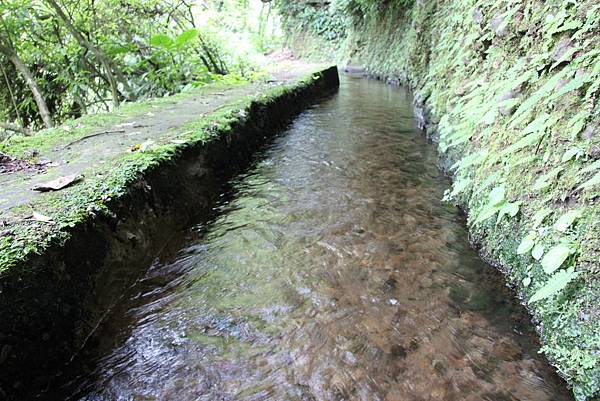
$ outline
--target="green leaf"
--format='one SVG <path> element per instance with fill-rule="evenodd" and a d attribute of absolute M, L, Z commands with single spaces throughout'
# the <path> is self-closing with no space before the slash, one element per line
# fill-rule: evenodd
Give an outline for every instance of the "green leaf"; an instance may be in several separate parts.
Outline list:
<path fill-rule="evenodd" d="M 552 184 L 551 180 L 555 178 L 564 168 L 562 166 L 558 166 L 547 173 L 539 177 L 534 184 L 532 188 L 535 192 L 536 191 L 546 188 Z"/>
<path fill-rule="evenodd" d="M 539 226 L 547 216 L 551 214 L 553 210 L 549 208 L 545 208 L 537 211 L 532 218 L 533 222 L 533 228 L 535 228 Z"/>
<path fill-rule="evenodd" d="M 505 190 L 504 186 L 499 186 L 494 188 L 490 191 L 490 192 L 488 196 L 489 205 L 494 206 L 498 205 L 504 201 L 505 199 Z"/>
<path fill-rule="evenodd" d="M 546 113 L 542 113 L 530 123 L 526 126 L 524 130 L 524 134 L 536 133 L 545 130 L 546 126 L 546 122 L 547 122 L 550 115 Z"/>
<path fill-rule="evenodd" d="M 579 120 L 573 124 L 571 128 L 571 132 L 570 139 L 572 140 L 576 139 L 578 135 L 581 131 L 585 125 L 586 121 L 584 120 Z"/>
<path fill-rule="evenodd" d="M 600 172 L 593 177 L 587 181 L 582 184 L 578 189 L 586 189 L 593 186 L 600 184 Z"/>
<path fill-rule="evenodd" d="M 532 189 L 535 191 L 539 191 L 539 190 L 547 188 L 551 183 L 547 176 L 540 176 L 536 181 L 533 186 Z"/>
<path fill-rule="evenodd" d="M 504 186 L 499 186 L 492 189 L 488 195 L 488 203 L 482 207 L 476 218 L 475 223 L 479 223 L 488 219 L 491 217 L 505 206 L 505 190 Z M 517 213 L 518 211 L 518 205 L 517 207 Z"/>
<path fill-rule="evenodd" d="M 197 29 L 193 28 L 185 31 L 176 37 L 176 38 L 174 43 L 176 47 L 181 48 L 191 41 L 197 37 L 198 37 L 199 33 Z"/>
<path fill-rule="evenodd" d="M 568 283 L 577 277 L 579 273 L 574 271 L 573 267 L 566 270 L 562 270 L 554 274 L 542 288 L 541 288 L 530 298 L 529 303 L 540 301 L 553 295 L 565 288 Z"/>
<path fill-rule="evenodd" d="M 537 237 L 537 232 L 533 231 L 523 238 L 517 249 L 517 254 L 522 255 L 527 253 L 531 251 L 533 248 L 535 244 L 535 240 Z"/>
<path fill-rule="evenodd" d="M 549 250 L 546 254 L 541 261 L 541 264 L 545 273 L 550 274 L 559 268 L 565 261 L 571 253 L 571 248 L 563 244 L 558 244 Z"/>
<path fill-rule="evenodd" d="M 566 151 L 565 152 L 562 157 L 561 162 L 564 163 L 570 160 L 575 156 L 579 157 L 582 153 L 581 149 L 574 147 L 575 148 L 571 148 Z"/>
<path fill-rule="evenodd" d="M 578 175 L 584 174 L 595 170 L 600 169 L 600 160 L 597 160 L 588 166 L 584 168 L 580 171 L 579 170 Z"/>
<path fill-rule="evenodd" d="M 536 244 L 532 250 L 532 257 L 536 260 L 540 260 L 542 257 L 544 253 L 544 249 L 543 245 L 539 244 Z"/>
<path fill-rule="evenodd" d="M 559 218 L 555 223 L 553 227 L 557 230 L 563 232 L 567 230 L 573 223 L 574 221 L 582 216 L 582 211 L 578 209 L 576 210 L 572 210 L 566 213 Z"/>
<path fill-rule="evenodd" d="M 579 112 L 569 120 L 568 125 L 571 131 L 570 135 L 571 139 L 575 139 L 581 130 L 582 130 L 586 123 L 587 118 L 589 117 L 590 113 L 587 109 L 584 109 Z"/>
<path fill-rule="evenodd" d="M 466 156 L 461 159 L 457 162 L 453 164 L 450 168 L 452 170 L 456 169 L 458 171 L 465 169 L 474 165 L 480 164 L 484 160 L 488 153 L 486 149 Z"/>
<path fill-rule="evenodd" d="M 457 179 L 454 183 L 452 187 L 452 191 L 445 195 L 443 200 L 445 201 L 449 201 L 453 199 L 459 194 L 465 190 L 471 183 L 471 180 L 468 178 L 463 178 L 461 179 Z"/>
<path fill-rule="evenodd" d="M 522 280 L 522 284 L 526 287 L 528 287 L 531 283 L 531 279 L 530 277 L 526 277 Z"/>
<path fill-rule="evenodd" d="M 508 203 L 502 207 L 501 211 L 506 214 L 507 214 L 511 217 L 514 217 L 519 211 L 520 206 L 521 202 L 519 201 L 520 202 L 516 202 Z"/>
<path fill-rule="evenodd" d="M 521 202 L 511 202 L 513 203 L 507 202 L 509 203 L 504 203 L 500 208 L 498 217 L 497 222 L 498 224 L 502 219 L 503 217 L 507 215 L 511 217 L 513 217 L 518 213 Z"/>
<path fill-rule="evenodd" d="M 548 101 L 552 101 L 565 94 L 580 88 L 591 79 L 589 75 L 581 75 L 583 76 L 576 77 L 559 89 Z"/>
<path fill-rule="evenodd" d="M 124 54 L 130 51 L 135 51 L 135 47 L 131 46 L 132 45 L 128 46 L 115 45 L 115 46 L 108 47 L 105 51 L 107 55 L 112 56 L 116 56 L 122 54 Z"/>
<path fill-rule="evenodd" d="M 546 83 L 527 98 L 515 112 L 512 118 L 510 126 L 513 127 L 523 119 L 524 119 L 538 102 L 543 99 L 547 99 L 548 95 L 553 91 L 559 81 L 569 74 L 573 73 L 574 70 L 565 68 L 547 80 Z"/>
<path fill-rule="evenodd" d="M 527 135 L 523 137 L 519 140 L 513 144 L 504 149 L 501 153 L 503 155 L 513 153 L 521 149 L 532 145 L 538 142 L 543 136 L 543 131 L 539 132 L 535 132 Z"/>
<path fill-rule="evenodd" d="M 562 63 L 570 59 L 577 51 L 582 50 L 578 47 L 572 47 L 565 52 L 550 68 L 550 70 L 552 70 Z"/>
<path fill-rule="evenodd" d="M 173 39 L 171 39 L 168 35 L 162 34 L 155 34 L 157 35 L 153 35 L 150 39 L 150 44 L 153 46 L 160 47 L 164 49 L 169 49 L 173 47 L 174 43 Z"/>
<path fill-rule="evenodd" d="M 496 214 L 500 209 L 500 208 L 501 207 L 488 204 L 479 212 L 475 222 L 478 223 L 482 222 L 488 219 Z"/>
<path fill-rule="evenodd" d="M 486 125 L 492 125 L 495 121 L 498 113 L 496 109 L 492 109 L 486 113 L 480 121 L 479 123 Z"/>

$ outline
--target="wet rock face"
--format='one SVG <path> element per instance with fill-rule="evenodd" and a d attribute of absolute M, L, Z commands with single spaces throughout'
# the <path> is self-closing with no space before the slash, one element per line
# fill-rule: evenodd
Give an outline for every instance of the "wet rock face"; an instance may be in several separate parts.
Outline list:
<path fill-rule="evenodd" d="M 502 115 L 507 116 L 513 114 L 515 109 L 515 105 L 510 102 L 509 101 L 518 97 L 521 93 L 521 86 L 511 90 L 505 93 L 499 97 L 498 102 L 498 110 Z"/>
<path fill-rule="evenodd" d="M 498 37 L 502 37 L 506 35 L 508 27 L 508 24 L 505 23 L 505 18 L 501 15 L 498 14 L 493 17 L 491 21 L 491 25 L 492 29 L 494 32 Z"/>
<path fill-rule="evenodd" d="M 572 41 L 570 37 L 562 37 L 556 45 L 552 52 L 552 56 L 551 56 L 554 61 L 558 61 L 562 59 L 565 54 L 572 49 L 573 45 Z M 571 61 L 574 55 L 571 55 L 566 57 L 563 61 Z"/>
<path fill-rule="evenodd" d="M 582 135 L 583 138 L 589 140 L 593 138 L 596 135 L 597 129 L 598 128 L 592 125 L 588 125 L 584 131 Z"/>
<path fill-rule="evenodd" d="M 475 22 L 480 26 L 483 21 L 483 14 L 481 10 L 481 9 L 478 8 L 474 9 L 474 10 L 472 15 Z"/>
<path fill-rule="evenodd" d="M 596 145 L 597 146 L 592 146 L 588 152 L 589 156 L 594 159 L 600 159 L 600 146 Z"/>

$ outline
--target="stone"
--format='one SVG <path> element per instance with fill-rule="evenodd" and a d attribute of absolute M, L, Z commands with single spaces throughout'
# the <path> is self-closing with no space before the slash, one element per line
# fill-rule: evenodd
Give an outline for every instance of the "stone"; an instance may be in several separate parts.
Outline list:
<path fill-rule="evenodd" d="M 556 45 L 553 51 L 551 56 L 554 61 L 559 61 L 572 47 L 572 41 L 570 37 L 562 37 Z M 571 55 L 562 61 L 569 61 L 572 59 L 573 55 Z"/>

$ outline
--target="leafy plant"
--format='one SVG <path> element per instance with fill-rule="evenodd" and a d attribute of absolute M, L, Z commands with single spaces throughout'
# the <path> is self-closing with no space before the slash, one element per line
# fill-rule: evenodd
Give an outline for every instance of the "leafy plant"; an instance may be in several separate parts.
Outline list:
<path fill-rule="evenodd" d="M 577 208 L 576 210 L 572 210 L 568 212 L 563 215 L 557 220 L 553 226 L 557 231 L 563 232 L 567 230 L 576 220 L 582 217 L 583 212 Z"/>
<path fill-rule="evenodd" d="M 539 243 L 537 243 L 533 248 L 531 253 L 532 257 L 536 260 L 540 260 L 544 254 L 545 250 L 543 245 Z"/>
<path fill-rule="evenodd" d="M 574 279 L 578 277 L 579 273 L 574 271 L 574 267 L 571 267 L 565 270 L 561 270 L 553 275 L 544 286 L 543 286 L 538 290 L 534 294 L 529 300 L 529 303 L 535 303 L 554 295 L 559 292 L 563 289 Z"/>
<path fill-rule="evenodd" d="M 150 40 L 150 44 L 168 51 L 180 51 L 182 50 L 195 39 L 199 36 L 198 29 L 192 28 L 185 31 L 173 38 L 168 35 L 164 34 L 157 34 L 152 36 Z"/>
<path fill-rule="evenodd" d="M 562 266 L 562 265 L 566 260 L 574 251 L 572 248 L 564 244 L 558 244 L 551 248 L 545 255 L 541 260 L 541 264 L 545 273 L 550 274 Z"/>
<path fill-rule="evenodd" d="M 520 202 L 508 202 L 505 198 L 505 190 L 504 186 L 498 186 L 491 190 L 488 196 L 488 201 L 479 212 L 475 221 L 476 224 L 486 220 L 498 213 L 497 224 L 501 221 L 504 216 L 514 217 L 518 213 Z"/>
<path fill-rule="evenodd" d="M 525 236 L 519 245 L 517 249 L 517 254 L 521 255 L 529 253 L 533 248 L 535 246 L 537 237 L 537 233 L 535 231 L 531 231 L 526 237 Z"/>

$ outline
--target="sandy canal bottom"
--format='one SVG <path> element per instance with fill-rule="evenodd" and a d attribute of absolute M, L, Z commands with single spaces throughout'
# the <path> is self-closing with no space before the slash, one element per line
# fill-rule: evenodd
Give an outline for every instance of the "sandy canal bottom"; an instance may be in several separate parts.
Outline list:
<path fill-rule="evenodd" d="M 257 157 L 251 168 L 226 185 L 212 216 L 174 237 L 142 278 L 132 288 L 53 391 L 61 397 L 76 400 L 245 400 L 528 401 L 558 401 L 571 399 L 566 388 L 537 353 L 538 347 L 527 317 L 492 267 L 485 264 L 469 246 L 464 222 L 456 209 L 440 201 L 449 183 L 437 169 L 434 147 L 416 129 L 409 93 L 371 80 L 343 77 L 340 93 L 304 113 Z"/>

